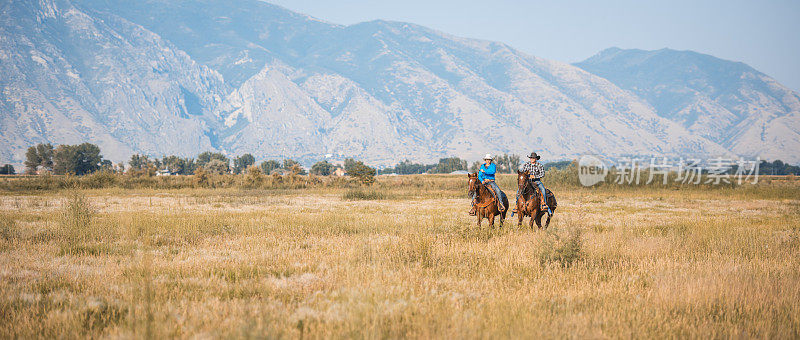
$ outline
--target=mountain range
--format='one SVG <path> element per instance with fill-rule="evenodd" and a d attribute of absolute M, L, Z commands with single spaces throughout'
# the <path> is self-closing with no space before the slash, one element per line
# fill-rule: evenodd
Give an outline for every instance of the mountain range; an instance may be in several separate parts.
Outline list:
<path fill-rule="evenodd" d="M 800 96 L 745 64 L 688 51 L 650 51 L 610 49 L 574 65 L 528 55 L 502 43 L 457 37 L 414 24 L 379 20 L 346 26 L 329 23 L 257 0 L 226 1 L 222 0 L 44 0 L 0 1 L 0 161 L 20 163 L 28 146 L 42 142 L 63 143 L 96 142 L 106 157 L 119 162 L 133 154 L 194 156 L 203 151 L 220 151 L 233 156 L 250 152 L 258 159 L 293 157 L 307 163 L 328 158 L 355 157 L 374 165 L 390 165 L 404 159 L 426 162 L 451 155 L 474 160 L 488 152 L 525 154 L 534 149 L 548 159 L 567 159 L 587 152 L 613 157 L 628 155 L 663 155 L 688 157 L 741 156 L 800 162 Z"/>

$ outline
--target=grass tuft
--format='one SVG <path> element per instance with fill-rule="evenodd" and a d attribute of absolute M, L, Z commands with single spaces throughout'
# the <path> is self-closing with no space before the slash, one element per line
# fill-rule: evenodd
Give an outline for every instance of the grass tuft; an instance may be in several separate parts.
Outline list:
<path fill-rule="evenodd" d="M 545 266 L 554 263 L 563 268 L 569 268 L 575 263 L 583 259 L 584 253 L 582 247 L 582 242 L 580 229 L 574 229 L 565 237 L 561 237 L 556 233 L 552 232 L 548 233 L 548 237 L 543 242 L 543 247 L 540 253 L 539 259 L 541 264 Z"/>
<path fill-rule="evenodd" d="M 66 196 L 65 202 L 60 214 L 60 221 L 63 228 L 68 231 L 79 234 L 88 230 L 93 217 L 95 213 L 90 203 L 85 195 L 78 191 L 69 191 Z"/>
<path fill-rule="evenodd" d="M 358 188 L 356 189 L 351 189 L 347 191 L 342 195 L 343 199 L 352 201 L 357 200 L 383 200 L 388 199 L 388 195 L 384 192 L 373 189 L 368 189 Z"/>

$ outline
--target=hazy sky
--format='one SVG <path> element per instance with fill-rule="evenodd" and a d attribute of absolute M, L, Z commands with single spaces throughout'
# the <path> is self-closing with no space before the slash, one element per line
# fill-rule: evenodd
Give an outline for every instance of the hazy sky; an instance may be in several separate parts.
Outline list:
<path fill-rule="evenodd" d="M 658 49 L 665 47 L 682 50 L 692 50 L 726 59 L 743 62 L 771 76 L 796 91 L 800 90 L 800 0 L 702 1 L 670 0 L 657 3 L 649 0 L 625 1 L 557 0 L 541 1 L 487 0 L 479 1 L 457 0 L 267 0 L 272 3 L 334 23 L 349 24 L 377 19 L 411 22 L 460 36 L 500 41 L 533 55 L 568 62 L 580 61 L 607 47 Z"/>

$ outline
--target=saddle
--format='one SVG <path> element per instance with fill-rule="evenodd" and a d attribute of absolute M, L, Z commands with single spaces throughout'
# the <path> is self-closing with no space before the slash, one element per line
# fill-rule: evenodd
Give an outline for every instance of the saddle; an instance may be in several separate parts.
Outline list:
<path fill-rule="evenodd" d="M 487 190 L 492 194 L 494 202 L 497 206 L 498 210 L 503 211 L 505 207 L 504 206 L 502 210 L 501 208 L 502 202 L 503 197 L 506 197 L 505 193 L 501 190 L 499 194 L 495 192 L 494 191 L 492 187 L 487 185 L 484 185 Z M 478 206 L 483 208 L 488 206 L 493 203 L 491 200 L 485 203 L 481 204 L 478 204 Z"/>
<path fill-rule="evenodd" d="M 536 196 L 540 202 L 541 208 L 545 208 L 550 205 L 547 203 L 552 201 L 553 205 L 549 208 L 554 209 L 557 205 L 555 197 L 551 190 L 547 188 L 545 188 L 546 193 L 543 196 L 540 192 L 538 185 L 536 185 L 531 181 L 529 181 L 528 184 L 522 193 L 527 194 L 529 193 Z"/>

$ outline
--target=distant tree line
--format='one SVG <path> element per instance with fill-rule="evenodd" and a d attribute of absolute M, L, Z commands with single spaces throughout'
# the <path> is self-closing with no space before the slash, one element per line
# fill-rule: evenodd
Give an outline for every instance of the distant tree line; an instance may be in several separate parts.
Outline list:
<path fill-rule="evenodd" d="M 467 171 L 467 161 L 456 157 L 440 158 L 437 164 L 423 164 L 415 163 L 409 160 L 405 160 L 392 167 L 385 168 L 380 172 L 383 174 L 393 174 L 391 173 L 402 175 L 432 173 L 450 173 L 456 171 Z"/>
<path fill-rule="evenodd" d="M 567 160 L 563 160 L 565 161 L 559 161 L 553 162 L 543 163 L 543 167 L 545 170 L 556 169 L 563 169 L 567 167 L 575 161 Z"/>
<path fill-rule="evenodd" d="M 26 169 L 26 173 L 33 174 L 37 173 L 41 167 L 42 168 L 55 174 L 72 174 L 79 175 L 88 174 L 99 170 L 102 168 L 112 169 L 113 165 L 111 161 L 104 159 L 100 153 L 100 148 L 96 145 L 89 143 L 85 143 L 77 145 L 60 145 L 54 148 L 51 144 L 40 144 L 30 147 L 26 153 L 26 160 L 24 163 Z"/>
<path fill-rule="evenodd" d="M 800 175 L 800 166 L 795 166 L 785 163 L 780 160 L 776 160 L 772 162 L 765 161 L 761 160 L 759 164 L 758 169 L 758 173 L 761 175 Z M 732 169 L 728 172 L 734 174 L 737 170 L 739 165 L 733 165 Z"/>
<path fill-rule="evenodd" d="M 135 176 L 153 176 L 160 173 L 172 175 L 215 174 L 239 174 L 251 171 L 257 171 L 263 174 L 281 174 L 308 175 L 306 171 L 298 161 L 289 158 L 281 160 L 266 160 L 255 166 L 256 160 L 252 154 L 247 153 L 232 159 L 222 153 L 214 152 L 203 152 L 195 158 L 180 157 L 172 155 L 156 158 L 141 154 L 132 154 L 126 166 L 122 162 L 115 165 L 101 156 L 99 147 L 88 142 L 78 145 L 61 145 L 54 147 L 50 144 L 40 144 L 31 147 L 27 150 L 25 164 L 27 174 L 37 174 L 43 170 L 57 174 L 83 175 L 102 170 L 118 173 L 124 173 Z M 349 157 L 344 162 L 343 166 L 330 163 L 326 160 L 315 163 L 310 170 L 312 175 L 327 176 L 332 174 L 340 167 L 348 174 L 367 184 L 374 182 L 374 178 L 377 173 L 376 169 Z M 0 174 L 14 174 L 13 165 L 0 166 Z"/>
<path fill-rule="evenodd" d="M 28 147 L 24 164 L 26 174 L 36 174 L 43 170 L 58 175 L 68 174 L 83 175 L 102 170 L 112 172 L 152 176 L 160 172 L 164 172 L 173 175 L 191 175 L 198 171 L 213 174 L 242 174 L 255 167 L 263 174 L 284 174 L 307 175 L 306 171 L 299 162 L 289 158 L 281 160 L 266 160 L 255 166 L 256 160 L 252 154 L 247 153 L 231 159 L 221 153 L 213 152 L 203 152 L 195 158 L 188 158 L 171 155 L 160 158 L 151 158 L 147 155 L 135 154 L 131 156 L 127 167 L 122 163 L 114 164 L 102 156 L 100 148 L 96 145 L 89 143 L 74 145 L 59 145 L 55 147 L 47 142 Z M 468 167 L 467 161 L 456 157 L 440 158 L 436 164 L 419 164 L 406 159 L 391 167 L 383 169 L 380 173 L 404 175 L 430 173 L 450 173 L 456 171 L 466 171 Z M 336 165 L 324 160 L 313 164 L 309 174 L 328 177 L 341 167 L 348 176 L 354 176 L 365 183 L 372 183 L 378 171 L 362 162 L 349 157 L 340 165 Z M 800 167 L 776 160 L 772 162 L 764 161 L 759 162 L 759 175 L 800 175 Z M 502 154 L 495 158 L 499 173 L 514 173 L 521 165 L 521 158 L 517 155 Z M 558 161 L 544 164 L 545 169 L 563 169 L 573 161 Z M 16 174 L 16 169 L 10 164 L 0 165 L 0 175 Z M 468 169 L 472 172 L 476 172 L 483 161 L 476 161 Z M 735 164 L 729 172 L 736 172 Z"/>
<path fill-rule="evenodd" d="M 12 164 L 6 164 L 1 167 L 0 168 L 0 175 L 12 175 L 16 174 L 16 171 Z"/>
<path fill-rule="evenodd" d="M 393 167 L 384 168 L 381 172 L 383 174 L 388 174 L 392 173 L 401 175 L 431 173 L 450 173 L 456 171 L 464 171 L 477 172 L 484 161 L 474 161 L 468 169 L 467 161 L 457 157 L 441 158 L 438 163 L 432 164 L 423 164 L 415 163 L 409 160 L 405 160 L 397 164 Z M 522 161 L 520 155 L 510 154 L 495 155 L 494 163 L 496 164 L 498 173 L 514 173 L 522 166 Z M 569 165 L 572 161 L 556 162 L 548 163 L 544 165 L 546 169 L 553 168 L 563 168 Z"/>

